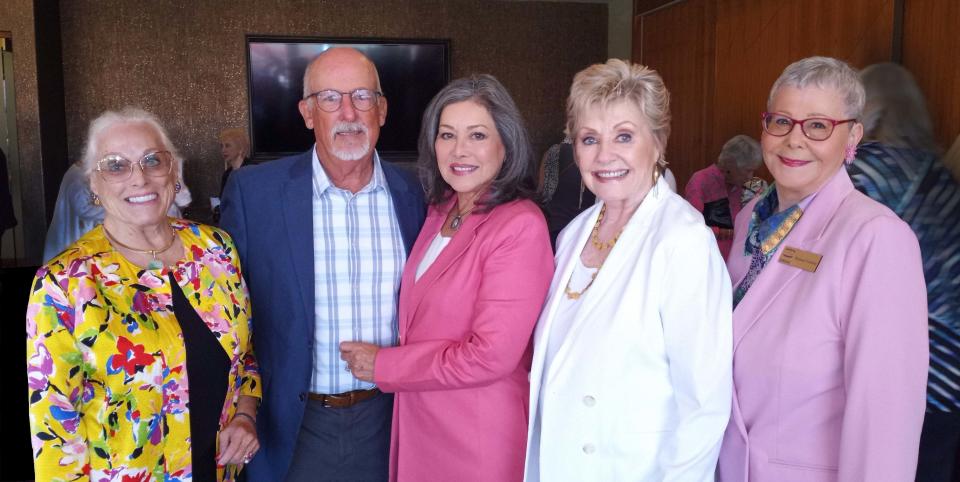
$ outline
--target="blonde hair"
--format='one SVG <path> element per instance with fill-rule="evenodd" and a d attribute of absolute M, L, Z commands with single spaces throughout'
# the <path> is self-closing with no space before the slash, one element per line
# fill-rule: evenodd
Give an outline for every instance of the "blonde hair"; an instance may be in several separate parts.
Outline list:
<path fill-rule="evenodd" d="M 245 158 L 249 156 L 250 150 L 250 142 L 245 130 L 241 128 L 229 128 L 221 131 L 218 138 L 220 142 L 232 141 L 236 143 L 241 152 L 241 157 Z M 229 160 L 224 161 L 224 169 L 229 168 Z"/>
<path fill-rule="evenodd" d="M 632 102 L 642 114 L 649 127 L 660 154 L 657 164 L 660 171 L 666 167 L 664 156 L 670 132 L 670 95 L 659 74 L 654 70 L 642 65 L 628 62 L 618 59 L 610 59 L 605 63 L 592 65 L 576 74 L 572 83 L 566 107 L 567 120 L 565 134 L 571 138 L 575 138 L 575 133 L 579 126 L 579 119 L 588 108 L 603 107 L 622 101 Z"/>

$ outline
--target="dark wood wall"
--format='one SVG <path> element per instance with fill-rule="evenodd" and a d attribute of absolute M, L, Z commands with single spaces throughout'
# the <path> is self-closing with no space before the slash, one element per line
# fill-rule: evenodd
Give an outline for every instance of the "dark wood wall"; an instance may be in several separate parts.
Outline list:
<path fill-rule="evenodd" d="M 724 142 L 737 133 L 760 137 L 759 115 L 764 109 L 770 86 L 789 63 L 810 55 L 825 55 L 844 59 L 857 68 L 902 57 L 903 64 L 914 72 L 928 99 L 941 143 L 946 144 L 960 131 L 960 62 L 956 61 L 960 43 L 956 30 L 960 24 L 960 2 L 941 0 L 776 0 L 635 0 L 633 59 L 659 70 L 671 92 L 674 121 L 666 156 L 682 190 L 691 173 L 713 163 Z"/>
<path fill-rule="evenodd" d="M 902 62 L 914 75 L 927 97 L 933 119 L 935 132 L 942 147 L 949 148 L 960 132 L 960 2 L 953 0 L 904 0 L 902 52 Z"/>

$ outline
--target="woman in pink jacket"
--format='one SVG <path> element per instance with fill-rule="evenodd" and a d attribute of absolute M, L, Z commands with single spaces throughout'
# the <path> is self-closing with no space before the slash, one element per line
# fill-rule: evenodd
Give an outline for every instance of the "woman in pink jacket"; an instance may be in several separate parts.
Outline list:
<path fill-rule="evenodd" d="M 482 75 L 456 80 L 436 95 L 424 114 L 419 144 L 419 169 L 431 207 L 402 275 L 399 311 L 400 347 L 381 347 L 360 343 L 342 343 L 342 357 L 357 378 L 374 381 L 383 392 L 396 392 L 392 425 L 390 479 L 396 481 L 519 481 L 523 477 L 529 384 L 530 338 L 553 273 L 553 259 L 545 219 L 535 202 L 535 160 L 520 114 L 505 88 L 492 76 Z"/>
<path fill-rule="evenodd" d="M 762 121 L 761 144 L 765 163 L 776 182 L 742 209 L 735 223 L 735 236 L 728 266 L 734 288 L 734 396 L 732 414 L 721 450 L 718 471 L 720 481 L 832 482 L 837 481 L 903 482 L 914 479 L 924 409 L 928 357 L 926 292 L 918 243 L 910 228 L 890 210 L 855 190 L 843 164 L 852 160 L 864 130 L 859 121 L 864 106 L 864 91 L 856 72 L 840 60 L 813 56 L 790 65 L 773 85 Z"/>

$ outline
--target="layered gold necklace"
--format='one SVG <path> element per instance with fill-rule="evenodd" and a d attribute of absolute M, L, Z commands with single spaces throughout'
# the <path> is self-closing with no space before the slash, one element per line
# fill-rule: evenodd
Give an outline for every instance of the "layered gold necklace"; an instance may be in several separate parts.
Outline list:
<path fill-rule="evenodd" d="M 591 242 L 596 249 L 601 252 L 613 248 L 624 228 L 621 228 L 613 238 L 605 242 L 600 240 L 599 235 L 599 231 L 600 225 L 605 213 L 606 204 L 601 209 L 592 231 L 591 238 Z M 593 272 L 589 281 L 585 287 L 578 292 L 571 289 L 570 284 L 573 278 L 572 274 L 565 288 L 565 294 L 568 299 L 577 300 L 591 287 L 607 258 L 604 258 L 599 267 Z"/>

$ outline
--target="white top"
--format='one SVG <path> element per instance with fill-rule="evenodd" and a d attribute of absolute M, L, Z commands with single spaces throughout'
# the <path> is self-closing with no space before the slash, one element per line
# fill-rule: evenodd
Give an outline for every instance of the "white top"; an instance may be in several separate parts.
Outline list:
<path fill-rule="evenodd" d="M 554 357 L 568 334 L 585 293 L 585 288 L 591 285 L 592 278 L 600 269 L 585 266 L 578 254 L 576 258 L 575 265 L 568 282 L 564 287 L 582 295 L 577 299 L 570 299 L 565 293 L 560 298 L 557 312 L 549 332 L 544 362 L 544 369 L 548 371 Z"/>
<path fill-rule="evenodd" d="M 672 191 L 676 193 L 677 191 L 677 185 L 675 176 L 669 168 L 665 168 L 663 174 L 665 180 Z"/>
<path fill-rule="evenodd" d="M 431 242 L 427 249 L 423 258 L 417 268 L 415 277 L 415 281 L 418 281 L 421 276 L 436 260 L 445 247 L 448 245 L 452 237 L 445 237 L 439 232 Z"/>

